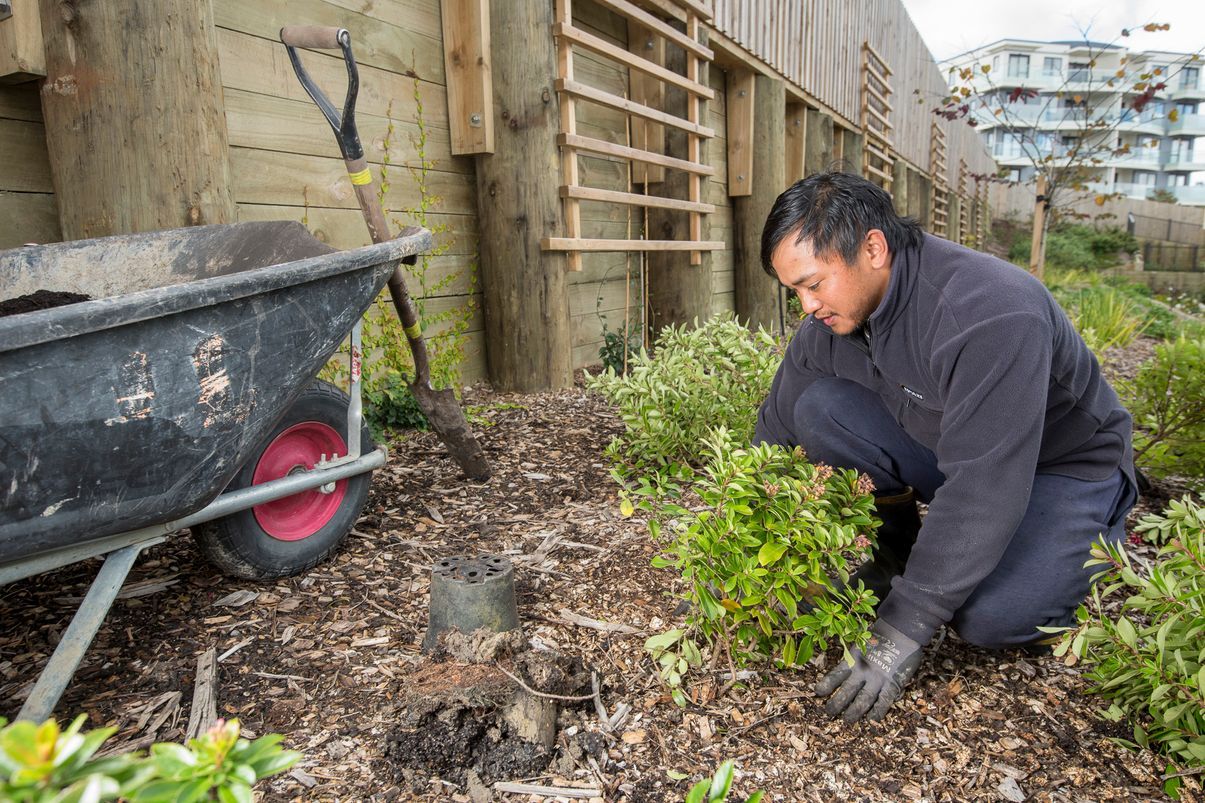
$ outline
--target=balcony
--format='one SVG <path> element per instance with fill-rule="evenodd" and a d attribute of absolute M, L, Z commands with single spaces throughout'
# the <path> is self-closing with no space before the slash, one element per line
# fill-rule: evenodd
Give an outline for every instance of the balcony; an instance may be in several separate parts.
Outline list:
<path fill-rule="evenodd" d="M 1183 186 L 1168 188 L 1175 194 L 1178 203 L 1185 205 L 1200 206 L 1205 206 L 1205 185 L 1195 185 L 1193 186 Z"/>
<path fill-rule="evenodd" d="M 1137 183 L 1121 182 L 1115 182 L 1113 186 L 1112 191 L 1123 195 L 1129 198 L 1146 199 L 1150 193 L 1156 189 L 1155 185 Z"/>
<path fill-rule="evenodd" d="M 1133 150 L 1126 154 L 1104 156 L 1104 165 L 1125 169 L 1159 169 L 1161 162 L 1159 149 L 1142 148 Z"/>
<path fill-rule="evenodd" d="M 1174 153 L 1169 156 L 1164 163 L 1164 170 L 1172 172 L 1186 172 L 1205 171 L 1205 152 L 1197 151 L 1187 151 L 1189 152 Z"/>
<path fill-rule="evenodd" d="M 1195 82 L 1187 86 L 1180 86 L 1178 77 L 1173 79 L 1174 85 L 1167 90 L 1169 97 L 1173 102 L 1183 100 L 1205 100 L 1205 79 L 1200 78 Z"/>
<path fill-rule="evenodd" d="M 1179 116 L 1177 120 L 1168 124 L 1167 130 L 1170 135 L 1205 136 L 1205 114 L 1185 114 Z"/>

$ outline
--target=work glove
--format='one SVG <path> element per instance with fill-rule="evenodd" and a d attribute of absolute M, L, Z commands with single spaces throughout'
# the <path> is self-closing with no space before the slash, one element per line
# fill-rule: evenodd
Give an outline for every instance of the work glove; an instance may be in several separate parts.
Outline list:
<path fill-rule="evenodd" d="M 873 721 L 880 721 L 918 669 L 922 656 L 922 645 L 908 637 L 880 618 L 871 628 L 871 637 L 865 653 L 857 649 L 852 650 L 853 666 L 843 661 L 815 685 L 814 691 L 817 696 L 830 698 L 824 707 L 831 717 L 840 716 L 846 724 L 858 721 L 864 716 Z"/>

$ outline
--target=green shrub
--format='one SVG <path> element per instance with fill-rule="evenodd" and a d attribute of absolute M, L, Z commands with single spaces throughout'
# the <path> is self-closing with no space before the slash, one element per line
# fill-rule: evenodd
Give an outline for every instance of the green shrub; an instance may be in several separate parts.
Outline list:
<path fill-rule="evenodd" d="M 629 357 L 629 373 L 622 377 L 612 369 L 587 380 L 587 387 L 600 392 L 616 405 L 626 430 L 609 445 L 606 452 L 617 464 L 617 475 L 623 478 L 638 472 L 650 472 L 663 478 L 685 474 L 697 461 L 701 442 L 711 428 L 723 425 L 737 439 L 751 440 L 759 406 L 767 394 L 782 354 L 773 336 L 761 329 L 754 334 L 728 316 L 716 317 L 698 328 L 668 327 L 659 334 L 653 355 L 644 350 Z"/>
<path fill-rule="evenodd" d="M 801 450 L 764 444 L 748 447 L 745 439 L 720 427 L 709 436 L 704 449 L 706 461 L 689 488 L 690 496 L 677 499 L 659 498 L 647 487 L 636 491 L 650 497 L 641 506 L 652 513 L 649 530 L 663 549 L 653 565 L 678 570 L 686 582 L 685 596 L 691 610 L 683 627 L 652 637 L 645 643 L 678 704 L 686 703 L 680 687 L 687 672 L 701 665 L 703 648 L 724 656 L 733 667 L 772 660 L 783 667 L 804 663 L 834 640 L 845 646 L 864 644 L 875 598 L 865 587 L 846 588 L 851 562 L 869 551 L 875 521 L 870 481 L 854 471 L 809 463 Z M 834 577 L 843 590 L 834 591 Z"/>
<path fill-rule="evenodd" d="M 611 330 L 607 325 L 605 316 L 600 316 L 602 323 L 603 344 L 600 348 L 599 354 L 604 370 L 621 376 L 630 364 L 633 355 L 641 349 L 642 343 L 642 336 L 640 324 L 634 322 L 629 326 L 626 339 L 622 331 Z"/>
<path fill-rule="evenodd" d="M 1127 346 L 1145 329 L 1147 322 L 1144 305 L 1116 288 L 1098 285 L 1071 292 L 1061 292 L 1058 297 L 1066 309 L 1074 325 L 1089 347 L 1098 355 L 1110 348 Z"/>
<path fill-rule="evenodd" d="M 1061 224 L 1051 228 L 1046 235 L 1046 264 L 1048 268 L 1063 269 L 1099 269 L 1113 267 L 1119 264 L 1118 254 L 1123 253 L 1134 254 L 1140 246 L 1133 236 L 1118 228 L 1097 229 L 1087 225 Z M 1027 266 L 1029 262 L 1031 251 L 1031 234 L 1025 231 L 1025 236 L 1018 235 L 1009 246 L 1008 257 L 1010 261 Z"/>
<path fill-rule="evenodd" d="M 1156 347 L 1155 357 L 1143 365 L 1133 380 L 1120 383 L 1121 396 L 1135 420 L 1134 445 L 1135 462 L 1152 476 L 1162 477 L 1172 473 L 1190 477 L 1199 485 L 1205 473 L 1205 339 L 1182 338 Z"/>
<path fill-rule="evenodd" d="M 0 800 L 16 803 L 79 803 L 83 801 L 131 800 L 137 803 L 174 803 L 216 799 L 226 803 L 251 803 L 253 786 L 257 781 L 288 769 L 299 760 L 302 754 L 279 747 L 282 737 L 273 733 L 252 741 L 239 737 L 240 727 L 237 720 L 219 721 L 211 730 L 184 745 L 165 743 L 152 744 L 149 754 L 130 752 L 96 758 L 97 751 L 117 729 L 108 727 L 83 733 L 84 714 L 79 716 L 63 731 L 53 719 L 37 725 L 25 720 L 9 724 L 0 717 Z"/>
<path fill-rule="evenodd" d="M 1205 766 L 1205 526 L 1205 515 L 1197 503 L 1185 496 L 1177 509 L 1145 521 L 1144 526 L 1175 534 L 1158 553 L 1148 573 L 1138 573 L 1121 547 L 1100 542 L 1094 545 L 1088 564 L 1104 568 L 1089 604 L 1078 609 L 1078 626 L 1068 632 L 1054 653 L 1085 666 L 1093 691 L 1111 702 L 1101 715 L 1114 723 L 1125 719 L 1133 722 L 1133 740 L 1116 740 L 1131 747 L 1148 747 L 1166 754 L 1175 765 L 1190 770 Z M 1175 795 L 1180 779 L 1170 778 L 1164 790 Z"/>

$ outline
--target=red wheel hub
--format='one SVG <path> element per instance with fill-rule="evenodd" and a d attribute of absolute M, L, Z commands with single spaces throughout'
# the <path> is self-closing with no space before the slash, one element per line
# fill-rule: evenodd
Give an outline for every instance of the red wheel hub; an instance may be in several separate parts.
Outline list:
<path fill-rule="evenodd" d="M 325 455 L 327 459 L 346 454 L 347 448 L 344 440 L 335 429 L 321 422 L 307 421 L 292 426 L 280 433 L 264 450 L 255 467 L 251 484 L 256 485 L 313 468 Z M 297 541 L 313 535 L 329 522 L 342 503 L 346 490 L 347 480 L 339 480 L 331 493 L 324 493 L 317 488 L 256 506 L 252 510 L 258 524 L 269 536 L 285 541 Z"/>

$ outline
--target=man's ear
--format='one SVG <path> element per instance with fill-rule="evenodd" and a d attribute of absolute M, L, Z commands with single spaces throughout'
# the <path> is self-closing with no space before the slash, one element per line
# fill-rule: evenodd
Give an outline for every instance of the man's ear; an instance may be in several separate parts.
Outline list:
<path fill-rule="evenodd" d="M 891 256 L 884 233 L 878 229 L 870 229 L 866 236 L 864 245 L 872 268 L 878 270 L 889 268 L 891 264 Z"/>

